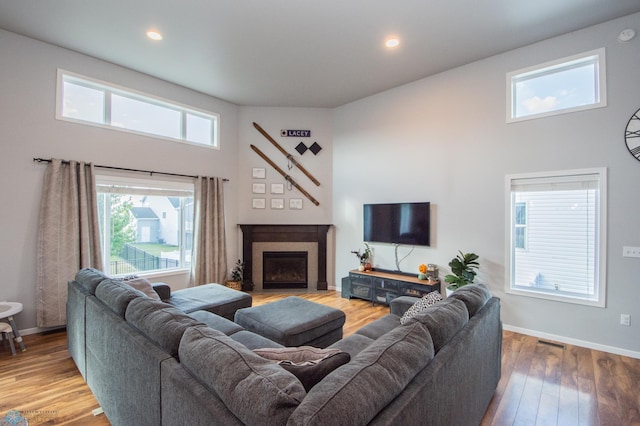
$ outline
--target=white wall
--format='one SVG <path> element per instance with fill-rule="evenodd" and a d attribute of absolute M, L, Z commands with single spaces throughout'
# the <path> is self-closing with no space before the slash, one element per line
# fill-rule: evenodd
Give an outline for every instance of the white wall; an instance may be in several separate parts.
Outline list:
<path fill-rule="evenodd" d="M 495 295 L 502 299 L 502 320 L 510 328 L 560 340 L 607 349 L 640 357 L 640 306 L 638 295 L 640 260 L 621 257 L 623 245 L 640 246 L 640 226 L 638 222 L 640 163 L 629 154 L 624 142 L 624 129 L 629 118 L 640 106 L 640 85 L 637 80 L 640 67 L 640 37 L 623 44 L 615 39 L 624 28 L 639 29 L 640 13 L 548 40 L 446 72 L 335 109 L 334 136 L 334 185 L 333 214 L 336 231 L 336 283 L 358 264 L 350 251 L 362 247 L 362 203 L 430 200 L 432 204 L 432 247 L 416 248 L 401 264 L 401 270 L 417 273 L 419 263 L 437 263 L 442 277 L 448 272 L 447 263 L 460 250 L 479 253 L 481 266 L 478 280 L 488 284 Z M 505 294 L 505 208 L 504 179 L 506 174 L 597 167 L 608 167 L 609 176 L 607 290 L 607 307 L 602 309 Z M 506 72 L 595 49 L 606 47 L 608 107 L 510 124 L 505 124 Z M 374 244 L 374 267 L 395 269 L 393 249 L 391 245 Z M 619 326 L 620 313 L 631 314 L 631 327 Z M 401 246 L 400 257 L 408 253 L 410 248 Z"/>
<path fill-rule="evenodd" d="M 234 253 L 238 251 L 236 236 L 238 187 L 238 107 L 232 104 L 109 63 L 8 32 L 0 30 L 0 94 L 0 171 L 1 175 L 0 196 L 4 205 L 0 217 L 2 243 L 0 247 L 0 300 L 21 301 L 25 309 L 17 318 L 19 328 L 28 329 L 35 326 L 35 298 L 36 240 L 40 199 L 45 166 L 31 162 L 34 157 L 71 159 L 89 161 L 97 164 L 194 175 L 221 176 L 231 179 L 225 185 L 225 198 L 229 252 Z M 57 67 L 221 114 L 221 149 L 217 150 L 55 120 L 56 78 Z M 185 287 L 186 274 L 162 277 L 175 289 Z M 230 254 L 230 263 L 235 261 Z"/>
<path fill-rule="evenodd" d="M 238 122 L 239 156 L 240 160 L 238 165 L 239 183 L 243 196 L 238 200 L 239 210 L 238 224 L 330 224 L 332 209 L 332 167 L 333 153 L 332 149 L 333 115 L 331 109 L 311 108 L 283 108 L 241 107 Z M 276 147 L 254 128 L 253 122 L 258 124 L 290 154 L 314 177 L 320 182 L 320 187 L 316 185 L 296 167 L 289 170 L 287 166 L 288 160 Z M 285 178 L 251 149 L 250 145 L 254 145 L 297 183 L 303 189 L 320 203 L 317 207 L 297 189 L 288 190 Z M 311 130 L 311 137 L 280 137 L 281 129 Z M 301 155 L 294 149 L 301 141 L 308 147 L 317 142 L 322 148 L 316 156 L 309 150 Z M 269 201 L 274 198 L 284 198 L 286 207 L 281 210 L 271 210 Z M 289 210 L 289 201 L 292 197 L 303 199 L 303 210 Z M 270 193 L 271 183 L 285 183 L 285 194 L 279 195 Z M 252 183 L 265 183 L 267 188 L 266 194 L 252 194 Z M 266 209 L 252 209 L 252 198 L 265 198 L 267 203 Z M 254 167 L 266 169 L 266 179 L 252 179 L 252 171 Z"/>
<path fill-rule="evenodd" d="M 239 157 L 238 170 L 239 193 L 238 206 L 238 224 L 332 224 L 333 158 L 333 110 L 320 108 L 241 107 L 238 122 Z M 320 187 L 316 185 L 296 167 L 289 170 L 287 166 L 287 158 L 261 134 L 253 126 L 253 122 L 257 123 L 307 170 L 316 179 L 320 182 Z M 297 183 L 303 189 L 319 202 L 317 206 L 295 187 L 288 189 L 287 180 L 250 148 L 253 144 Z M 327 268 L 327 282 L 330 289 L 335 287 L 333 280 L 335 274 L 334 263 L 334 231 L 331 227 L 327 236 L 328 253 Z M 311 130 L 311 137 L 280 137 L 281 129 Z M 301 155 L 294 149 L 301 141 L 308 147 L 317 142 L 322 148 L 316 156 L 309 150 Z M 271 183 L 281 183 L 285 185 L 285 193 L 281 195 L 269 193 Z M 284 210 L 274 210 L 270 208 L 271 198 L 284 198 Z M 252 194 L 252 183 L 266 183 L 266 194 Z M 254 167 L 266 169 L 266 179 L 252 179 L 252 171 Z M 253 198 L 266 198 L 266 209 L 252 209 Z M 303 208 L 299 210 L 291 210 L 288 203 L 291 198 L 302 199 Z M 242 248 L 242 233 L 238 232 L 238 247 Z"/>

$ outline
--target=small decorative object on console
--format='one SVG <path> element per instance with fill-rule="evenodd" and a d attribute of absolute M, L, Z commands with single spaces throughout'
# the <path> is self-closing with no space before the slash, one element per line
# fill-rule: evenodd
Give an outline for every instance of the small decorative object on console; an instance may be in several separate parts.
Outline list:
<path fill-rule="evenodd" d="M 371 249 L 365 241 L 365 249 L 361 254 L 359 250 L 350 252 L 354 254 L 358 257 L 360 264 L 358 269 L 361 271 L 372 271 L 372 266 L 370 262 L 371 257 L 372 253 Z"/>
<path fill-rule="evenodd" d="M 418 270 L 419 270 L 418 279 L 422 280 L 426 280 L 427 278 L 427 265 L 425 264 L 420 264 Z"/>
<path fill-rule="evenodd" d="M 431 281 L 435 281 L 439 280 L 439 277 L 438 266 L 434 264 L 428 264 L 427 266 L 426 279 Z"/>

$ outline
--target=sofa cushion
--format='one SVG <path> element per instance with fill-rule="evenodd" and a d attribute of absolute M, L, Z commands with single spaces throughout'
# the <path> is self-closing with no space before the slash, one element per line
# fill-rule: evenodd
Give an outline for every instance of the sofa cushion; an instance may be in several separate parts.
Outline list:
<path fill-rule="evenodd" d="M 95 294 L 96 289 L 99 284 L 104 280 L 108 278 L 104 273 L 96 269 L 92 268 L 84 268 L 79 270 L 75 277 L 75 281 L 82 287 L 90 294 Z"/>
<path fill-rule="evenodd" d="M 201 322 L 213 329 L 221 332 L 227 335 L 231 335 L 240 331 L 245 330 L 241 326 L 228 319 L 208 311 L 200 310 L 189 313 L 188 315 Z"/>
<path fill-rule="evenodd" d="M 291 414 L 304 398 L 306 393 L 300 381 L 292 374 L 271 361 L 266 360 L 222 333 L 206 327 L 191 327 L 184 333 L 179 349 L 179 355 L 183 366 L 202 383 L 216 393 L 232 413 L 245 424 L 263 424 L 267 421 L 272 424 L 285 424 Z"/>
<path fill-rule="evenodd" d="M 460 300 L 453 298 L 448 298 L 425 309 L 406 322 L 404 326 L 410 325 L 416 322 L 421 323 L 427 327 L 432 339 L 435 352 L 436 353 L 468 322 L 469 316 L 465 304 Z"/>
<path fill-rule="evenodd" d="M 469 317 L 473 317 L 486 303 L 492 296 L 488 288 L 483 284 L 477 283 L 479 284 L 468 284 L 454 291 L 449 297 L 458 299 L 464 302 L 469 313 Z"/>
<path fill-rule="evenodd" d="M 309 346 L 302 346 L 300 347 L 266 348 L 254 349 L 254 352 L 266 359 L 277 362 L 281 367 L 295 375 L 301 382 L 307 392 L 327 375 L 334 370 L 342 365 L 346 364 L 350 359 L 350 355 L 337 349 L 322 349 Z"/>
<path fill-rule="evenodd" d="M 381 337 L 361 352 L 347 364 L 335 370 L 310 390 L 305 399 L 290 417 L 288 424 L 323 425 L 345 424 L 347 418 L 349 424 L 367 424 L 402 391 L 418 372 L 422 370 L 434 355 L 433 345 L 428 332 L 422 324 L 415 322 L 406 326 L 398 327 Z"/>
<path fill-rule="evenodd" d="M 133 326 L 144 334 L 148 338 L 174 357 L 178 357 L 178 348 L 183 334 L 188 327 L 202 325 L 202 323 L 187 315 L 171 305 L 158 301 L 147 298 L 140 297 L 133 300 L 128 305 L 125 316 L 126 320 Z"/>
<path fill-rule="evenodd" d="M 161 299 L 157 292 L 154 290 L 152 285 L 150 281 L 143 277 L 140 277 L 136 275 L 128 276 L 122 278 L 121 280 L 133 288 L 142 292 L 148 297 L 152 299 L 160 301 Z"/>
<path fill-rule="evenodd" d="M 442 297 L 440 293 L 436 291 L 432 291 L 416 301 L 402 316 L 400 319 L 400 324 L 403 324 L 420 312 L 429 307 L 442 300 Z"/>
<path fill-rule="evenodd" d="M 353 334 L 336 342 L 328 347 L 339 349 L 350 354 L 351 358 L 353 358 L 359 353 L 374 342 L 376 340 L 359 334 Z"/>
<path fill-rule="evenodd" d="M 251 350 L 258 348 L 280 348 L 284 346 L 267 338 L 259 335 L 253 332 L 245 330 L 242 330 L 237 332 L 230 335 L 233 340 L 245 346 Z"/>
<path fill-rule="evenodd" d="M 364 326 L 355 332 L 356 334 L 363 335 L 372 339 L 377 339 L 388 332 L 400 325 L 400 318 L 396 315 L 392 315 L 390 314 L 383 317 Z"/>
<path fill-rule="evenodd" d="M 128 304 L 134 299 L 140 297 L 146 297 L 141 291 L 136 290 L 124 283 L 113 279 L 106 279 L 97 286 L 95 293 L 96 297 L 100 300 L 114 312 L 121 317 L 124 318 Z"/>

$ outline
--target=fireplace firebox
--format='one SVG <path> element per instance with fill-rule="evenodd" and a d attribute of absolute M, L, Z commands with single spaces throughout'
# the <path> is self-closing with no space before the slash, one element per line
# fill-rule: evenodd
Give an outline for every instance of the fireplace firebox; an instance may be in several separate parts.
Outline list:
<path fill-rule="evenodd" d="M 308 252 L 304 251 L 263 251 L 263 289 L 307 288 L 308 266 Z"/>

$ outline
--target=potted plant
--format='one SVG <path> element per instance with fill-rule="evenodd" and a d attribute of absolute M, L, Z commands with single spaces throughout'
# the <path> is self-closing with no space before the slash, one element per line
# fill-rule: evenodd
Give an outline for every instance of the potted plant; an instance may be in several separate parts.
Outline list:
<path fill-rule="evenodd" d="M 450 284 L 446 287 L 446 294 L 447 296 L 457 289 L 473 282 L 477 273 L 476 270 L 479 266 L 478 260 L 479 256 L 474 253 L 463 253 L 459 250 L 459 254 L 449 262 L 449 266 L 451 269 L 452 274 L 446 275 L 444 281 Z"/>
<path fill-rule="evenodd" d="M 238 259 L 234 267 L 231 271 L 231 279 L 226 282 L 226 286 L 232 288 L 236 290 L 241 290 L 243 285 L 244 262 Z"/>
<path fill-rule="evenodd" d="M 372 271 L 372 266 L 370 262 L 371 257 L 372 253 L 371 249 L 365 241 L 365 249 L 361 254 L 359 250 L 350 252 L 354 254 L 358 257 L 359 261 L 359 271 Z"/>

